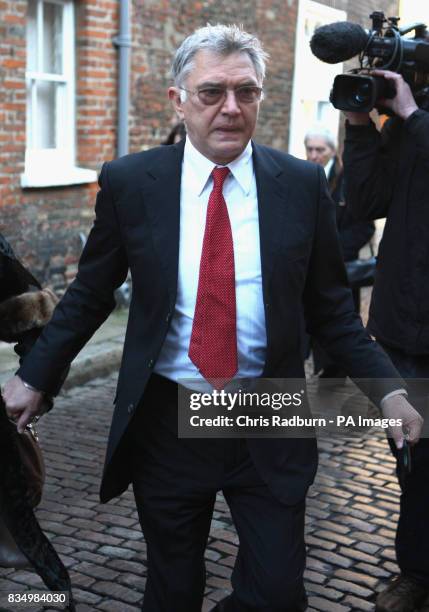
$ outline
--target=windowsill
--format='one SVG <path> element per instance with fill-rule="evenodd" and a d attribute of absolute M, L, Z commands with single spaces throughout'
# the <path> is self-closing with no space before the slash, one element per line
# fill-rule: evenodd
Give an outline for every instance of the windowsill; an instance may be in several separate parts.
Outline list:
<path fill-rule="evenodd" d="M 36 170 L 32 171 L 31 169 L 21 174 L 21 188 L 37 188 L 63 186 L 92 183 L 97 181 L 97 172 L 94 170 L 76 167 L 68 167 L 49 171 L 49 169 L 43 169 L 43 172 L 40 167 Z"/>

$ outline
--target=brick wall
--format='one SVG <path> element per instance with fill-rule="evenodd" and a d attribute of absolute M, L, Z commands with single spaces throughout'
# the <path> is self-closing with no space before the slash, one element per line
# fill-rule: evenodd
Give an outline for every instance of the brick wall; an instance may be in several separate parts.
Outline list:
<path fill-rule="evenodd" d="M 285 149 L 288 138 L 288 128 L 297 5 L 297 0 L 242 0 L 238 3 L 227 0 L 209 0 L 203 3 L 186 1 L 168 2 L 149 2 L 145 0 L 134 0 L 132 67 L 133 80 L 132 99 L 132 109 L 130 121 L 131 148 L 136 151 L 143 147 L 156 145 L 164 139 L 175 120 L 166 93 L 170 80 L 169 74 L 172 55 L 183 39 L 196 28 L 212 23 L 242 23 L 245 29 L 258 35 L 271 55 L 266 86 L 267 98 L 262 107 L 257 138 L 263 142 Z"/>
<path fill-rule="evenodd" d="M 169 82 L 169 70 L 173 51 L 192 30 L 208 23 L 242 23 L 248 30 L 258 34 L 271 55 L 266 86 L 267 98 L 263 104 L 257 136 L 257 140 L 286 149 L 288 130 L 297 7 L 298 0 L 243 0 L 233 3 L 228 0 L 207 0 L 203 2 L 187 0 L 132 0 L 132 55 L 130 111 L 129 116 L 130 150 L 135 151 L 154 146 L 165 138 L 175 120 L 166 92 Z M 25 141 L 25 75 L 26 53 L 25 31 L 27 0 L 0 0 L 0 229 L 13 244 L 16 251 L 31 268 L 42 282 L 50 282 L 58 289 L 63 288 L 74 276 L 81 247 L 79 232 L 88 232 L 92 221 L 96 184 L 44 189 L 20 189 L 20 175 L 24 169 Z M 76 0 L 76 91 L 77 165 L 98 170 L 103 161 L 115 157 L 117 110 L 117 51 L 111 41 L 118 32 L 119 0 Z"/>
<path fill-rule="evenodd" d="M 20 200 L 15 188 L 15 176 L 22 172 L 24 167 L 25 141 L 25 116 L 26 108 L 24 80 L 25 76 L 26 55 L 25 40 L 25 26 L 26 0 L 2 0 L 0 4 L 0 136 L 0 201 L 3 206 L 17 205 Z"/>
<path fill-rule="evenodd" d="M 25 30 L 27 7 L 27 0 L 2 0 L 0 4 L 0 92 L 6 94 L 0 98 L 0 229 L 11 242 L 16 252 L 31 268 L 42 283 L 50 283 L 58 290 L 63 289 L 75 275 L 77 260 L 81 251 L 80 232 L 88 233 L 93 217 L 93 205 L 97 188 L 96 184 L 44 189 L 20 189 L 20 176 L 24 169 L 25 149 L 25 82 L 26 48 Z M 76 125 L 77 165 L 98 170 L 103 160 L 112 158 L 115 154 L 116 97 L 116 51 L 112 44 L 112 38 L 117 32 L 118 1 L 89 0 L 76 3 Z"/>
<path fill-rule="evenodd" d="M 203 2 L 188 0 L 132 0 L 132 58 L 129 124 L 131 152 L 154 146 L 165 138 L 175 120 L 166 92 L 170 81 L 169 73 L 172 54 L 188 33 L 207 23 L 242 23 L 247 30 L 257 33 L 271 57 L 265 86 L 266 98 L 262 106 L 256 137 L 259 141 L 283 149 L 287 148 L 297 10 L 298 0 L 207 0 Z M 96 184 L 59 188 L 21 190 L 20 175 L 24 168 L 25 140 L 25 71 L 26 55 L 25 32 L 27 0 L 0 0 L 0 229 L 10 239 L 20 256 L 28 263 L 43 282 L 53 281 L 57 288 L 64 287 L 75 274 L 77 261 L 81 248 L 79 232 L 88 232 L 92 221 Z M 112 42 L 118 31 L 119 0 L 76 0 L 76 71 L 77 103 L 76 110 L 77 162 L 80 166 L 99 170 L 103 161 L 115 157 L 117 110 L 117 51 Z M 349 20 L 369 26 L 368 14 L 375 9 L 383 10 L 390 15 L 396 13 L 398 2 L 394 0 L 363 0 L 359 3 L 348 0 L 320 0 L 327 5 L 346 10 Z"/>
<path fill-rule="evenodd" d="M 117 110 L 116 98 L 117 80 L 117 51 L 112 41 L 118 32 L 118 0 L 84 0 L 77 5 L 76 33 L 77 61 L 77 135 L 79 163 L 85 167 L 99 169 L 101 161 L 115 157 Z"/>

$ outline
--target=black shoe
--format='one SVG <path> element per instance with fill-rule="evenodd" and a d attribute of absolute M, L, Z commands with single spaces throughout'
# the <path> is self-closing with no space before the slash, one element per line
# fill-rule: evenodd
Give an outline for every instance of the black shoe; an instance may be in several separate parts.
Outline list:
<path fill-rule="evenodd" d="M 378 594 L 376 601 L 376 612 L 412 612 L 422 604 L 429 593 L 429 589 L 411 578 L 403 575 L 400 575 L 392 581 L 385 590 Z"/>

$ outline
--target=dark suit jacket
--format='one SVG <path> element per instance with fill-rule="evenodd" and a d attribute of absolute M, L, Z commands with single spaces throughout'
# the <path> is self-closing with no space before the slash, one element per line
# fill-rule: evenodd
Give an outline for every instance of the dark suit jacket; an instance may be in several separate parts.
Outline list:
<path fill-rule="evenodd" d="M 398 117 L 392 117 L 384 124 L 380 134 L 372 122 L 367 126 L 352 126 L 347 121 L 344 154 L 345 183 L 347 200 L 356 219 L 374 219 L 386 217 L 386 222 L 378 252 L 376 274 L 369 315 L 368 328 L 383 344 L 413 356 L 429 356 L 429 285 L 427 278 L 429 255 L 429 208 L 428 204 L 429 142 L 429 95 L 420 101 L 421 108 L 413 113 L 404 121 Z"/>
<path fill-rule="evenodd" d="M 97 197 L 95 222 L 82 256 L 77 276 L 57 308 L 52 320 L 19 371 L 22 378 L 37 388 L 48 391 L 54 387 L 64 363 L 71 361 L 114 307 L 113 291 L 123 282 L 130 266 L 133 283 L 133 293 L 101 491 L 101 499 L 105 501 L 125 490 L 130 479 L 120 442 L 136 409 L 163 345 L 175 307 L 178 271 L 181 166 L 184 146 L 182 142 L 119 158 L 103 166 L 99 181 L 101 189 Z M 294 378 L 305 377 L 300 353 L 302 310 L 304 306 L 309 331 L 332 356 L 341 360 L 345 369 L 357 377 L 395 378 L 397 374 L 383 352 L 372 343 L 355 312 L 338 243 L 334 205 L 329 196 L 323 169 L 280 152 L 254 144 L 254 164 L 258 193 L 262 274 L 267 337 L 267 349 L 263 377 Z M 257 468 L 276 495 L 286 503 L 295 503 L 303 497 L 316 472 L 317 451 L 315 440 L 253 439 L 247 442 Z M 383 390 L 387 392 L 404 384 L 399 383 Z"/>
<path fill-rule="evenodd" d="M 359 258 L 359 252 L 371 239 L 375 231 L 375 226 L 373 221 L 363 220 L 356 220 L 345 200 L 344 187 L 344 177 L 339 158 L 336 156 L 327 178 L 330 194 L 336 205 L 337 226 L 339 234 L 339 239 L 344 261 L 348 262 Z"/>

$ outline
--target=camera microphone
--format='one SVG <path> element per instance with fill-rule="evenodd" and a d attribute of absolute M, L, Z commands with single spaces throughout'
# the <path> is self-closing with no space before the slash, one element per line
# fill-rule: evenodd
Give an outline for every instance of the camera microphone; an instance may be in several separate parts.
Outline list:
<path fill-rule="evenodd" d="M 385 78 L 371 73 L 371 69 L 388 70 L 400 74 L 409 85 L 414 95 L 420 95 L 429 89 L 429 33 L 426 25 L 419 22 L 402 28 L 398 27 L 398 17 L 390 17 L 386 19 L 382 11 L 374 11 L 370 16 L 372 27 L 369 31 L 357 24 L 345 21 L 328 24 L 316 29 L 310 41 L 311 52 L 320 60 L 330 64 L 341 63 L 359 55 L 359 66 L 352 69 L 349 74 L 337 75 L 330 98 L 334 107 L 345 111 L 368 112 L 375 106 L 380 109 L 383 99 L 396 96 L 396 88 Z M 414 37 L 405 36 L 414 31 Z"/>
<path fill-rule="evenodd" d="M 320 27 L 315 30 L 310 42 L 311 51 L 317 58 L 324 62 L 332 64 L 339 63 L 350 59 L 365 49 L 369 39 L 369 35 L 367 31 L 359 25 L 345 21 L 343 22 L 337 22 Z"/>

